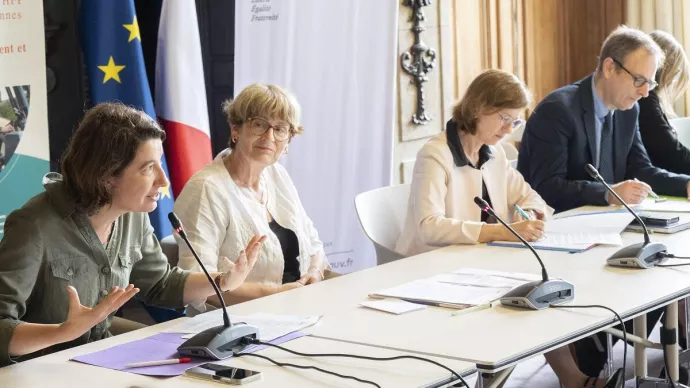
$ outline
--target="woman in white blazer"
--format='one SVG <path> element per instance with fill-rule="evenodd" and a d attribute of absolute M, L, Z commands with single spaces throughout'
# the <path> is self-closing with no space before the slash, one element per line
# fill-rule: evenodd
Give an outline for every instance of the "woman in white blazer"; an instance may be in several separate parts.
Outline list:
<path fill-rule="evenodd" d="M 468 89 L 463 99 L 453 108 L 453 118 L 447 123 L 445 131 L 430 140 L 418 154 L 414 168 L 406 221 L 395 250 L 406 256 L 422 253 L 439 247 L 455 244 L 473 244 L 494 241 L 517 241 L 516 237 L 495 221 L 490 219 L 474 202 L 476 195 L 488 201 L 499 216 L 508 222 L 521 236 L 529 241 L 535 241 L 543 235 L 545 218 L 551 215 L 553 211 L 510 164 L 498 143 L 524 122 L 519 116 L 529 103 L 529 94 L 524 84 L 511 74 L 497 70 L 490 70 L 477 77 Z M 525 220 L 513 211 L 515 204 L 532 214 L 534 220 Z"/>
<path fill-rule="evenodd" d="M 228 266 L 227 261 L 218 257 L 237 257 L 252 236 L 263 235 L 267 237 L 260 251 L 258 260 L 244 283 L 236 289 L 224 295 L 226 303 L 233 304 L 318 282 L 324 279 L 324 271 L 330 268 L 317 232 L 301 203 L 296 189 L 286 170 L 277 161 L 288 149 L 288 143 L 303 130 L 299 123 L 301 108 L 293 95 L 275 85 L 253 84 L 241 91 L 234 100 L 227 100 L 222 106 L 231 130 L 230 147 L 219 154 L 213 162 L 197 173 L 188 181 L 173 207 L 185 226 L 192 245 L 209 271 L 219 270 Z M 201 271 L 186 244 L 178 240 L 180 248 L 179 264 L 181 268 Z M 210 304 L 218 305 L 218 301 L 209 297 Z M 204 311 L 204 306 L 194 306 L 196 310 Z"/>
<path fill-rule="evenodd" d="M 499 143 L 502 139 L 525 122 L 518 118 L 530 103 L 530 94 L 525 85 L 515 75 L 499 70 L 488 70 L 478 76 L 469 86 L 461 101 L 454 106 L 452 119 L 446 124 L 446 131 L 428 141 L 418 154 L 414 168 L 407 214 L 403 230 L 395 250 L 407 257 L 440 247 L 456 244 L 473 244 L 494 241 L 518 241 L 515 236 L 480 210 L 473 199 L 480 196 L 527 241 L 535 241 L 543 236 L 545 220 L 554 212 L 511 165 Z M 605 387 L 606 381 L 588 377 L 579 370 L 566 346 L 544 355 L 565 388 Z M 514 211 L 515 204 L 527 212 L 530 218 L 526 220 Z"/>

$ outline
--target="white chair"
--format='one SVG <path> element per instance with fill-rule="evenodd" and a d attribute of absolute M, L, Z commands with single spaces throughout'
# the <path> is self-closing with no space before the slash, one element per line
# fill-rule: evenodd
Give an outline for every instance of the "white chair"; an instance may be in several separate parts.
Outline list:
<path fill-rule="evenodd" d="M 506 155 L 506 158 L 509 160 L 512 167 L 515 168 L 517 167 L 518 151 L 516 147 L 510 142 L 506 139 L 504 139 L 500 144 L 503 148 Z"/>
<path fill-rule="evenodd" d="M 407 211 L 410 192 L 410 184 L 404 184 L 381 188 L 362 193 L 356 196 L 355 201 L 356 211 L 361 225 L 366 235 L 374 244 L 377 257 L 377 265 L 388 263 L 404 257 L 393 250 L 402 231 Z"/>
<path fill-rule="evenodd" d="M 500 144 L 503 148 L 506 155 L 506 158 L 511 161 L 513 160 L 517 160 L 518 156 L 518 151 L 516 147 L 513 144 L 506 140 L 505 140 L 500 143 Z"/>
<path fill-rule="evenodd" d="M 681 143 L 686 147 L 690 148 L 690 117 L 684 117 L 680 118 L 677 118 L 669 120 L 670 123 L 678 133 L 678 138 Z"/>

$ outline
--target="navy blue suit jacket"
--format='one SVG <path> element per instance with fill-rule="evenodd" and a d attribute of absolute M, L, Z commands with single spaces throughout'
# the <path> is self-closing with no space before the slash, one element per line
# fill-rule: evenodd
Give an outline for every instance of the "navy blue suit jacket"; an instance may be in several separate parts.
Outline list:
<path fill-rule="evenodd" d="M 517 169 L 549 205 L 559 212 L 585 205 L 607 205 L 604 185 L 593 180 L 584 169 L 587 164 L 597 165 L 597 144 L 592 86 L 592 75 L 575 83 L 556 90 L 539 103 L 527 122 L 519 152 Z M 613 147 L 614 176 L 615 182 L 636 178 L 649 184 L 657 194 L 685 197 L 690 176 L 671 173 L 652 165 L 641 140 L 638 124 L 639 107 L 636 103 L 633 108 L 625 111 L 616 110 L 614 114 Z"/>

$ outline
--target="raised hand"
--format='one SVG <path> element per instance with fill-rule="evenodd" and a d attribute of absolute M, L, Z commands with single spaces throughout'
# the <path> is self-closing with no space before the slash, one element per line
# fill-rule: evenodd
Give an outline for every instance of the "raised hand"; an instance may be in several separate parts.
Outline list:
<path fill-rule="evenodd" d="M 109 295 L 95 307 L 91 308 L 81 305 L 77 290 L 73 287 L 68 285 L 67 289 L 69 296 L 69 310 L 67 320 L 59 326 L 65 342 L 73 340 L 81 336 L 97 324 L 103 321 L 112 313 L 116 311 L 135 295 L 140 291 L 130 283 L 126 288 L 113 287 Z"/>
<path fill-rule="evenodd" d="M 254 236 L 250 241 L 244 250 L 240 252 L 240 255 L 235 263 L 224 257 L 222 259 L 229 269 L 221 275 L 221 287 L 222 291 L 229 291 L 233 290 L 242 284 L 248 275 L 258 259 L 260 249 L 267 236 Z"/>

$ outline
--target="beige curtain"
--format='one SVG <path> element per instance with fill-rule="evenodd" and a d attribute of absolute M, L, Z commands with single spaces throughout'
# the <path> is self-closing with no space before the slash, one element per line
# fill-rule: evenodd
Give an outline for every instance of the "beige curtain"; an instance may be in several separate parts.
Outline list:
<path fill-rule="evenodd" d="M 690 57 L 690 0 L 626 0 L 626 23 L 628 26 L 638 28 L 646 32 L 650 32 L 657 29 L 666 31 L 674 35 L 677 40 L 683 44 L 686 54 Z M 690 116 L 690 93 L 686 92 L 685 96 L 676 103 L 675 109 L 678 114 L 682 116 Z"/>

